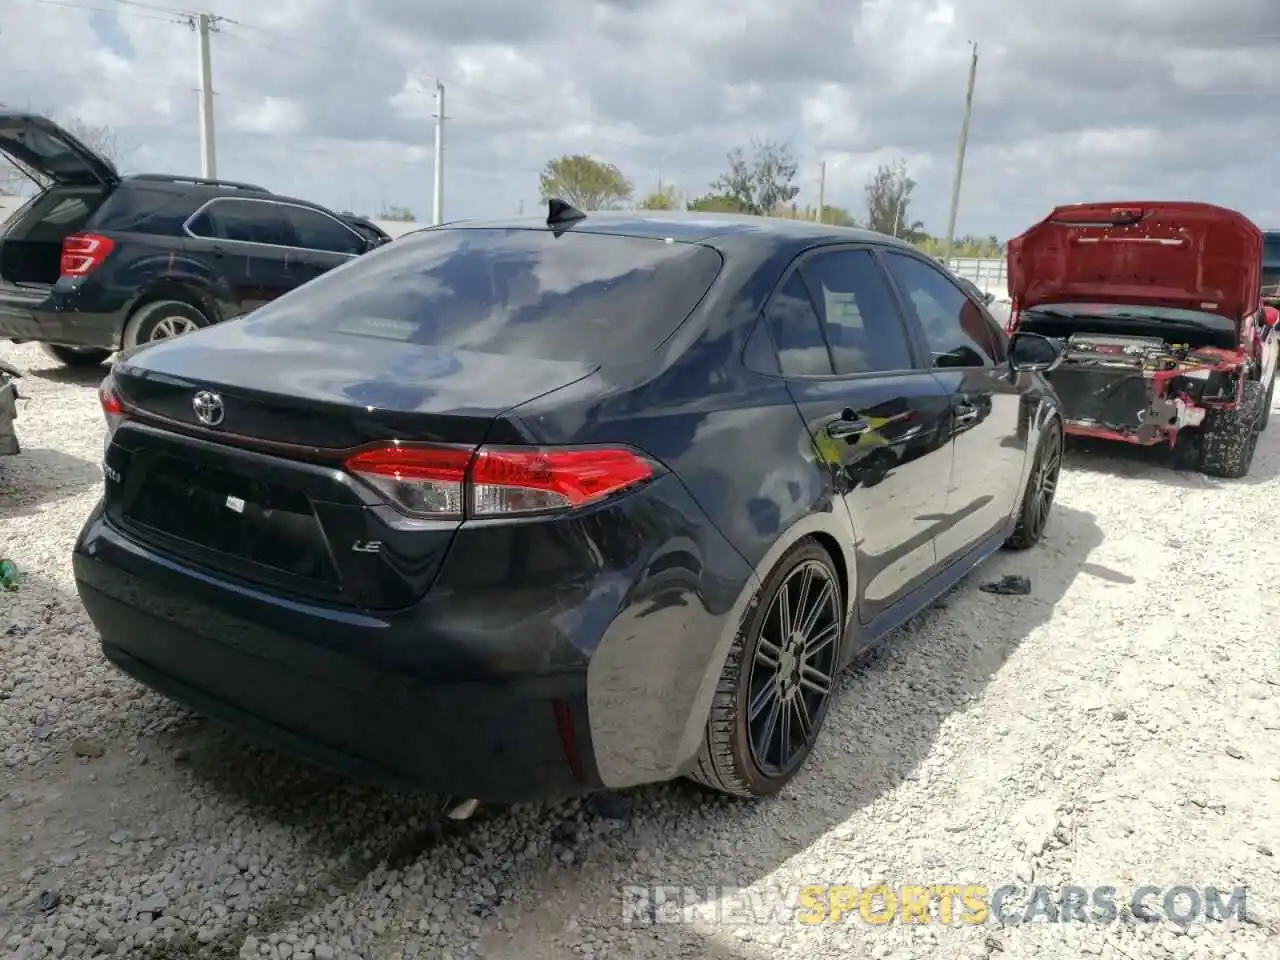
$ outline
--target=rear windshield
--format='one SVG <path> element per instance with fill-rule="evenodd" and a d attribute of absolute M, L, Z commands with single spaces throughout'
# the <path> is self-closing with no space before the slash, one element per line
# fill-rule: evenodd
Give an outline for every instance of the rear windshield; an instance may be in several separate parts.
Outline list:
<path fill-rule="evenodd" d="M 625 361 L 656 349 L 685 319 L 710 288 L 722 266 L 719 253 L 707 247 L 664 240 L 569 232 L 558 237 L 549 230 L 466 229 L 431 230 L 405 237 L 289 293 L 253 314 L 268 334 L 332 335 L 382 339 L 530 358 L 591 362 Z"/>

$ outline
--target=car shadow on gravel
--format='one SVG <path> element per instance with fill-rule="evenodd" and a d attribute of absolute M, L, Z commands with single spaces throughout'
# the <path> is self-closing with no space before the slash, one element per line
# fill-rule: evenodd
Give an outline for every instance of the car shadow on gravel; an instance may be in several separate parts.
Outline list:
<path fill-rule="evenodd" d="M 1081 438 L 1070 438 L 1065 449 L 1064 466 L 1070 470 L 1122 478 L 1152 479 L 1173 486 L 1189 489 L 1203 489 L 1219 485 L 1255 485 L 1272 483 L 1280 473 L 1280 419 L 1259 436 L 1254 460 L 1248 476 L 1237 479 L 1213 478 L 1189 467 L 1184 459 L 1176 458 L 1167 446 L 1141 447 L 1123 443 Z"/>
<path fill-rule="evenodd" d="M 0 457 L 0 521 L 36 512 L 41 505 L 56 500 L 72 497 L 102 483 L 103 475 L 99 464 L 55 449 L 25 448 L 15 456 Z"/>
<path fill-rule="evenodd" d="M 72 367 L 59 365 L 55 363 L 44 366 L 28 368 L 26 376 L 55 383 L 97 387 L 109 372 L 109 363 L 104 363 L 87 367 Z"/>

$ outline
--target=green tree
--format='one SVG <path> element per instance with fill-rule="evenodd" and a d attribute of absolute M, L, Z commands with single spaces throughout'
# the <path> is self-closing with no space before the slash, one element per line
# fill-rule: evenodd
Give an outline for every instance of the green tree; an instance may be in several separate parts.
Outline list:
<path fill-rule="evenodd" d="M 406 207 L 393 205 L 388 207 L 384 207 L 379 216 L 379 219 L 390 221 L 411 222 L 416 219 L 412 210 Z"/>
<path fill-rule="evenodd" d="M 843 208 L 835 206 L 824 206 L 822 213 L 821 222 L 825 224 L 846 227 L 856 227 L 857 223 L 855 219 L 849 211 Z"/>
<path fill-rule="evenodd" d="M 866 183 L 865 190 L 867 209 L 867 227 L 871 230 L 908 239 L 923 235 L 923 223 L 910 220 L 910 203 L 916 182 L 908 176 L 905 162 L 901 161 L 894 164 L 881 165 Z"/>
<path fill-rule="evenodd" d="M 547 162 L 540 176 L 540 192 L 543 199 L 559 198 L 584 211 L 607 209 L 631 198 L 633 193 L 632 184 L 616 166 L 580 154 L 562 156 Z"/>
<path fill-rule="evenodd" d="M 659 186 L 658 190 L 648 194 L 640 204 L 640 209 L 653 210 L 676 210 L 678 203 L 675 187 L 670 185 L 666 186 Z"/>
<path fill-rule="evenodd" d="M 690 201 L 686 204 L 687 210 L 691 211 L 715 213 L 741 213 L 745 212 L 739 201 L 735 197 L 718 194 L 708 194 Z"/>
<path fill-rule="evenodd" d="M 749 159 L 741 148 L 736 148 L 727 155 L 729 170 L 710 185 L 715 194 L 733 199 L 744 213 L 763 215 L 789 204 L 800 191 L 794 183 L 798 168 L 788 144 L 752 140 L 752 155 Z"/>

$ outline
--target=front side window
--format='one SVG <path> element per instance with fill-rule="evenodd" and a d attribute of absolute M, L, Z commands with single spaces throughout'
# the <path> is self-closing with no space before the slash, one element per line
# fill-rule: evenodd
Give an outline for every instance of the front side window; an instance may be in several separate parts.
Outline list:
<path fill-rule="evenodd" d="M 281 205 L 277 203 L 226 198 L 213 201 L 192 219 L 188 227 L 194 235 L 203 238 L 284 246 L 296 246 L 292 227 L 283 215 Z"/>
<path fill-rule="evenodd" d="M 937 268 L 916 257 L 894 252 L 886 252 L 885 260 L 889 270 L 904 294 L 910 301 L 921 324 L 936 368 L 975 367 L 992 366 L 996 361 L 997 345 L 992 342 L 993 333 L 985 315 L 960 287 Z"/>
<path fill-rule="evenodd" d="M 283 206 L 283 211 L 293 228 L 296 245 L 303 248 L 343 254 L 355 255 L 363 252 L 366 246 L 353 231 L 333 218 L 319 211 L 297 206 Z"/>

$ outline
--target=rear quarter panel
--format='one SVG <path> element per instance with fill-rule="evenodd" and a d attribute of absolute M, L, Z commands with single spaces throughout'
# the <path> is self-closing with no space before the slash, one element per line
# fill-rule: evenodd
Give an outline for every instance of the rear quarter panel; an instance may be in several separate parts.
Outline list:
<path fill-rule="evenodd" d="M 523 429 L 538 442 L 628 443 L 661 460 L 688 495 L 701 521 L 683 517 L 680 549 L 653 542 L 654 557 L 668 553 L 670 562 L 649 564 L 666 579 L 660 590 L 645 577 L 633 585 L 633 595 L 664 593 L 670 599 L 660 619 L 647 617 L 624 602 L 598 647 L 590 666 L 592 729 L 602 779 L 614 787 L 685 773 L 696 759 L 712 698 L 729 649 L 766 576 L 786 551 L 804 536 L 821 536 L 849 577 L 854 577 L 853 536 L 847 510 L 833 496 L 833 476 L 814 453 L 808 431 L 783 381 L 754 374 L 740 360 L 764 301 L 793 252 L 743 264 L 730 260 L 712 292 L 656 355 L 629 365 L 608 366 L 587 379 L 519 409 Z M 673 669 L 686 674 L 679 682 L 665 683 L 645 738 L 610 736 L 610 729 L 638 729 L 633 715 L 622 716 L 621 677 L 668 677 Z M 645 746 L 642 758 L 635 752 L 641 739 Z"/>

